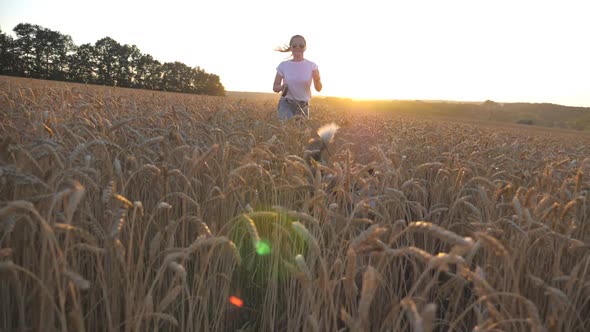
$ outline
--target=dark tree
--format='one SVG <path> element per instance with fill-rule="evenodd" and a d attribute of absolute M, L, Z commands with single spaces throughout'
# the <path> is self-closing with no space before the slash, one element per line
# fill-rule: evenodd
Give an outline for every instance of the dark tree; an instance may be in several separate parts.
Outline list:
<path fill-rule="evenodd" d="M 44 79 L 63 80 L 67 79 L 67 73 L 69 68 L 68 61 L 71 54 L 75 52 L 75 47 L 70 36 L 64 35 L 58 32 L 43 28 L 37 30 L 37 35 L 35 39 L 35 46 L 37 58 L 37 71 L 39 76 Z"/>
<path fill-rule="evenodd" d="M 14 42 L 13 54 L 18 60 L 16 72 L 21 75 L 35 78 L 65 80 L 67 76 L 69 55 L 75 50 L 75 46 L 72 41 L 70 36 L 35 25 L 22 23 L 13 28 L 18 38 Z"/>
<path fill-rule="evenodd" d="M 201 93 L 209 95 L 225 96 L 225 89 L 223 85 L 222 85 L 220 81 L 220 77 L 217 75 L 212 74 L 208 74 L 208 79 L 206 80 L 205 91 Z"/>
<path fill-rule="evenodd" d="M 164 63 L 163 65 L 162 88 L 167 91 L 184 92 L 191 92 L 191 68 L 180 62 L 174 62 L 172 63 Z"/>
<path fill-rule="evenodd" d="M 220 82 L 219 76 L 212 74 L 207 73 L 199 67 L 197 67 L 192 70 L 192 80 L 193 92 L 199 94 L 206 94 L 224 96 L 225 94 L 225 90 L 223 86 Z"/>
<path fill-rule="evenodd" d="M 124 49 L 124 53 L 126 57 L 125 62 L 126 60 L 125 72 L 127 72 L 129 78 L 129 82 L 128 87 L 136 87 L 143 88 L 138 85 L 138 75 L 139 69 L 138 65 L 140 61 L 139 61 L 143 56 L 140 50 L 134 45 L 130 46 L 125 44 Z"/>
<path fill-rule="evenodd" d="M 138 72 L 137 78 L 142 88 L 154 90 L 161 90 L 162 86 L 163 68 L 160 62 L 156 60 L 149 54 L 143 56 L 139 59 Z"/>
<path fill-rule="evenodd" d="M 106 37 L 99 40 L 95 43 L 94 47 L 97 71 L 97 83 L 107 85 L 117 85 L 116 78 L 120 70 L 119 55 L 121 45 L 110 37 Z"/>
<path fill-rule="evenodd" d="M 18 60 L 16 67 L 16 72 L 19 76 L 30 77 L 35 77 L 35 68 L 38 67 L 35 62 L 35 42 L 36 32 L 40 27 L 37 25 L 26 24 L 20 23 L 13 30 L 17 37 L 14 43 L 14 55 Z"/>
<path fill-rule="evenodd" d="M 131 46 L 126 44 L 118 46 L 118 65 L 116 68 L 115 76 L 115 80 L 118 86 L 125 87 L 132 87 L 134 82 L 137 68 L 135 67 L 136 59 L 141 57 L 141 53 L 135 45 Z"/>
<path fill-rule="evenodd" d="M 94 45 L 84 44 L 78 47 L 73 43 L 71 37 L 36 25 L 21 23 L 14 28 L 17 38 L 13 39 L 0 31 L 0 74 L 5 74 L 36 78 L 59 80 L 127 87 L 213 95 L 225 95 L 225 90 L 217 75 L 207 73 L 199 67 L 191 68 L 180 62 L 161 63 L 148 54 L 144 54 L 134 45 L 122 45 L 110 37 L 105 37 L 97 41 Z"/>
<path fill-rule="evenodd" d="M 95 54 L 94 47 L 88 43 L 77 47 L 76 51 L 69 56 L 69 65 L 68 80 L 83 83 L 95 83 L 97 80 Z"/>
<path fill-rule="evenodd" d="M 3 33 L 0 28 L 0 75 L 16 75 L 16 65 L 14 53 L 14 41 L 12 37 Z"/>

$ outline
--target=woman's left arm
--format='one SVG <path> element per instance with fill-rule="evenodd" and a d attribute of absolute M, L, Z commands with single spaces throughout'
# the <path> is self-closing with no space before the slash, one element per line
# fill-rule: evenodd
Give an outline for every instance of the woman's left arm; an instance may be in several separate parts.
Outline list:
<path fill-rule="evenodd" d="M 318 69 L 312 71 L 312 76 L 315 90 L 319 92 L 321 91 L 323 86 L 321 80 L 320 74 Z"/>

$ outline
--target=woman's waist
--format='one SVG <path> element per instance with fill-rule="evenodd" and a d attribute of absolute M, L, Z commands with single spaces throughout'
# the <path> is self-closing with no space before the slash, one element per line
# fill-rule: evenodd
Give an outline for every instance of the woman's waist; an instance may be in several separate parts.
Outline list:
<path fill-rule="evenodd" d="M 281 97 L 281 100 L 283 100 L 289 103 L 294 103 L 307 105 L 310 103 L 306 100 L 299 100 L 287 97 Z"/>

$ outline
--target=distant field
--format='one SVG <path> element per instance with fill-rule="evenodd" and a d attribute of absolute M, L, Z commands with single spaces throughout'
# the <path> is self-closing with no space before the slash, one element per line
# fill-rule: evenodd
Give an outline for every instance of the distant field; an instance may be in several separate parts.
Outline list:
<path fill-rule="evenodd" d="M 447 118 L 452 120 L 486 122 L 500 125 L 523 124 L 533 127 L 540 127 L 562 129 L 567 129 L 590 132 L 590 108 L 580 107 L 571 107 L 553 104 L 515 103 L 470 102 L 401 100 L 357 100 L 341 98 L 317 96 L 311 101 L 315 105 L 321 105 L 333 109 L 339 109 L 358 112 L 388 112 L 400 114 L 420 115 L 426 117 Z M 263 101 L 274 100 L 278 99 L 278 94 L 268 93 L 228 92 L 227 96 L 232 98 L 237 97 Z"/>
<path fill-rule="evenodd" d="M 583 131 L 521 125 L 476 114 L 478 105 L 454 106 L 416 102 L 355 102 L 339 99 L 314 100 L 311 121 L 278 122 L 276 112 L 277 94 L 228 93 L 226 98 L 0 77 L 0 331 L 546 331 L 590 331 L 590 135 Z M 324 163 L 308 164 L 303 156 L 315 128 L 332 121 L 341 127 Z"/>

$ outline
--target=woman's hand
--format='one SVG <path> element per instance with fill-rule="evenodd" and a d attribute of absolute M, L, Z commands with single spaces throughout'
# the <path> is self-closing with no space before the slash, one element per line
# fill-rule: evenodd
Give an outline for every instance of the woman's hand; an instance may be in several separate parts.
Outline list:
<path fill-rule="evenodd" d="M 284 87 L 283 83 L 282 85 L 283 77 L 279 74 L 277 73 L 274 80 L 273 89 L 274 92 L 279 92 L 283 91 Z"/>
<path fill-rule="evenodd" d="M 312 71 L 312 75 L 314 86 L 316 91 L 321 91 L 322 87 L 323 87 L 320 76 L 319 70 L 315 69 L 317 70 Z"/>

